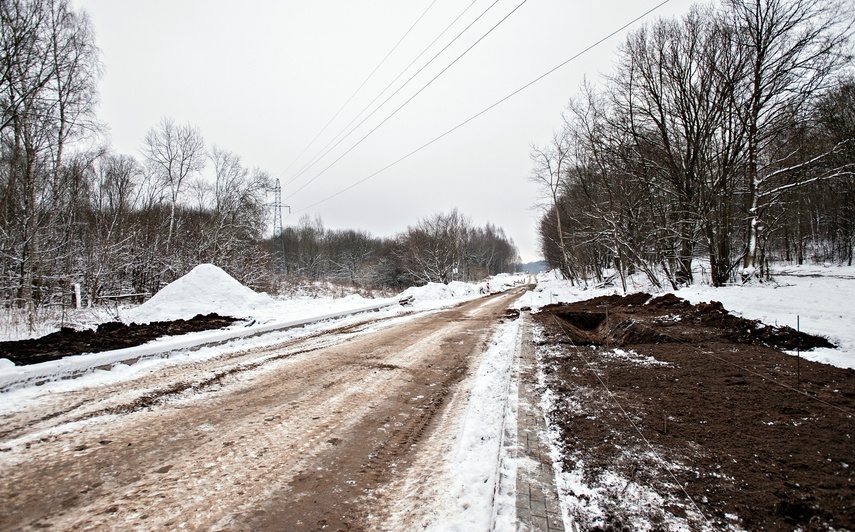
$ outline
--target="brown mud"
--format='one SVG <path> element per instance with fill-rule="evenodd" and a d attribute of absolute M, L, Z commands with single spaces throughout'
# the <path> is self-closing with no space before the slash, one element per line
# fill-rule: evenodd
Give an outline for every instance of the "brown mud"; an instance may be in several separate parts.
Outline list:
<path fill-rule="evenodd" d="M 593 518 L 578 508 L 570 512 L 583 529 L 631 529 L 642 517 L 654 528 L 667 528 L 674 518 L 688 518 L 693 528 L 720 529 L 731 526 L 752 530 L 855 530 L 855 371 L 807 361 L 783 352 L 833 346 L 825 339 L 731 315 L 717 302 L 693 305 L 670 294 L 655 299 L 646 294 L 598 298 L 574 304 L 549 306 L 533 316 L 542 325 L 538 351 L 546 376 L 546 384 L 557 396 L 550 422 L 558 427 L 563 453 L 563 470 L 581 473 L 587 486 L 603 487 L 606 472 L 617 473 L 626 483 L 606 491 L 600 516 Z M 663 496 L 662 507 L 632 508 L 630 493 L 647 488 Z M 589 494 L 571 494 L 584 507 Z"/>
<path fill-rule="evenodd" d="M 146 324 L 110 322 L 100 324 L 96 329 L 80 330 L 64 327 L 57 331 L 36 339 L 0 342 L 0 358 L 7 358 L 19 366 L 56 360 L 68 356 L 86 353 L 92 353 L 137 346 L 164 336 L 171 336 L 227 327 L 239 319 L 211 313 L 207 315 L 198 315 L 188 320 L 181 319 L 172 321 L 153 322 Z"/>

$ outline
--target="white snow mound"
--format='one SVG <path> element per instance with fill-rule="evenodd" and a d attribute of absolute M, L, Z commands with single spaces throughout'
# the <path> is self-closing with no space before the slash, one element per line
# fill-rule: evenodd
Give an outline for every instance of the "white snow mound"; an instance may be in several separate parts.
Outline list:
<path fill-rule="evenodd" d="M 409 288 L 402 293 L 400 297 L 413 296 L 420 301 L 434 301 L 474 297 L 480 294 L 478 286 L 456 281 L 446 284 L 430 282 L 423 286 Z"/>
<path fill-rule="evenodd" d="M 185 275 L 164 287 L 145 303 L 133 309 L 128 310 L 123 318 L 125 322 L 149 323 L 155 321 L 166 321 L 178 319 L 189 319 L 198 314 L 216 313 L 235 317 L 246 317 L 252 310 L 274 304 L 274 300 L 266 294 L 258 293 L 243 285 L 220 268 L 212 264 L 200 264 Z"/>

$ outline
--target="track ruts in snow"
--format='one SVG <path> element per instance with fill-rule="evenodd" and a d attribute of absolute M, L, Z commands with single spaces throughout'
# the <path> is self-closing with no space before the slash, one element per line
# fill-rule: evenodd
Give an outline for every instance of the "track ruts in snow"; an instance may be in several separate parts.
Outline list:
<path fill-rule="evenodd" d="M 452 321 L 454 326 L 409 339 L 403 336 L 397 345 L 376 346 L 380 350 L 400 350 L 432 351 L 429 357 L 414 365 L 391 366 L 384 364 L 377 366 L 395 376 L 401 387 L 385 401 L 372 404 L 369 412 L 342 436 L 326 440 L 330 445 L 312 463 L 293 478 L 277 498 L 279 503 L 269 506 L 246 523 L 247 528 L 255 530 L 361 530 L 377 526 L 368 524 L 384 504 L 384 499 L 390 496 L 386 487 L 392 480 L 405 472 L 426 433 L 434 428 L 434 423 L 461 381 L 468 374 L 473 359 L 484 350 L 493 324 L 506 307 L 507 297 L 500 297 L 498 306 L 494 301 L 486 313 L 472 308 L 464 312 L 444 313 L 443 321 Z M 483 306 L 483 299 L 475 303 Z M 352 435 L 368 436 L 361 439 Z"/>

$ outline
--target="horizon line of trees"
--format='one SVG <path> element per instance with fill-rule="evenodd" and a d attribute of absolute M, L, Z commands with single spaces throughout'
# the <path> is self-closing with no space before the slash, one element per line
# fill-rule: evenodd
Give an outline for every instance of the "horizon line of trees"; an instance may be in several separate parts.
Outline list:
<path fill-rule="evenodd" d="M 654 285 L 676 288 L 693 282 L 693 267 L 702 263 L 713 286 L 766 277 L 771 260 L 853 262 L 855 227 L 855 80 L 852 76 L 854 5 L 834 0 L 724 0 L 718 4 L 696 4 L 683 17 L 657 20 L 631 32 L 617 51 L 616 70 L 597 84 L 586 82 L 563 116 L 563 125 L 548 145 L 532 147 L 532 179 L 541 184 L 546 202 L 539 229 L 542 250 L 547 262 L 575 283 L 601 279 L 613 271 L 626 288 L 626 276 L 643 271 Z"/>
<path fill-rule="evenodd" d="M 393 237 L 377 238 L 364 231 L 325 229 L 321 218 L 304 215 L 296 226 L 290 226 L 268 240 L 268 247 L 280 271 L 312 280 L 327 280 L 347 283 L 362 287 L 404 288 L 433 282 L 446 284 L 452 281 L 479 281 L 494 274 L 517 271 L 520 267 L 520 257 L 513 240 L 507 237 L 503 230 L 490 223 L 479 227 L 455 208 L 447 213 L 438 213 L 424 218 Z"/>

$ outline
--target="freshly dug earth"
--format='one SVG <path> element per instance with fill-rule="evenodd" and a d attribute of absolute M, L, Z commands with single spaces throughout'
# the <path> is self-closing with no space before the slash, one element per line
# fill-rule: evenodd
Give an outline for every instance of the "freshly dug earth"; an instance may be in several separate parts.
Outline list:
<path fill-rule="evenodd" d="M 675 518 L 687 519 L 693 526 L 716 529 L 732 527 L 754 530 L 855 530 L 855 371 L 810 362 L 780 351 L 830 346 L 827 340 L 733 316 L 716 302 L 694 306 L 672 295 L 655 298 L 643 293 L 625 297 L 610 296 L 568 305 L 550 305 L 534 316 L 541 325 L 538 351 L 546 376 L 546 384 L 556 396 L 552 420 L 559 430 L 563 454 L 562 470 L 579 475 L 587 487 L 602 487 L 610 477 L 623 479 L 616 487 L 602 490 L 604 500 L 598 503 L 600 516 L 590 517 L 590 493 L 570 493 L 580 506 L 570 511 L 577 523 L 588 529 L 629 529 L 641 519 L 654 528 L 665 526 Z M 633 507 L 631 495 L 647 490 L 660 494 L 663 504 Z"/>
<path fill-rule="evenodd" d="M 136 346 L 164 336 L 171 336 L 225 327 L 235 322 L 236 318 L 211 313 L 207 315 L 198 315 L 188 320 L 180 320 L 142 324 L 133 323 L 129 325 L 119 322 L 110 322 L 101 324 L 94 330 L 80 330 L 64 327 L 59 331 L 34 339 L 0 342 L 0 358 L 7 358 L 19 366 L 55 360 L 68 356 L 84 353 L 92 353 Z"/>

